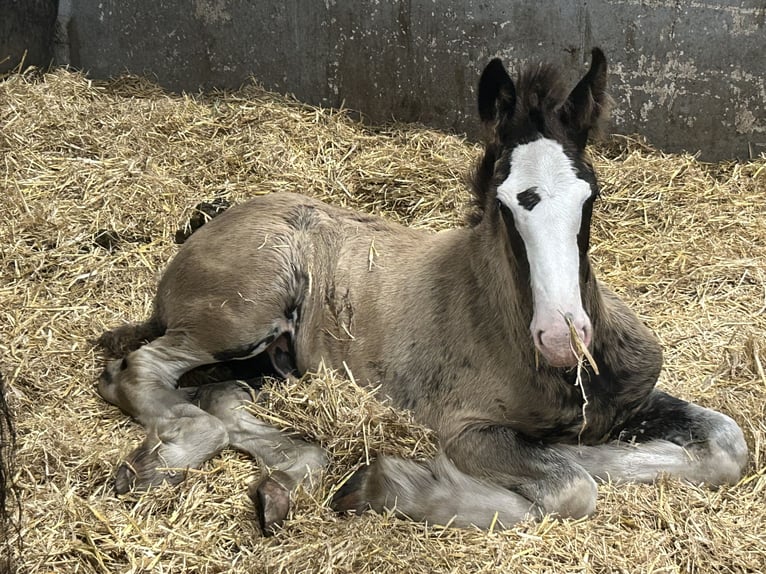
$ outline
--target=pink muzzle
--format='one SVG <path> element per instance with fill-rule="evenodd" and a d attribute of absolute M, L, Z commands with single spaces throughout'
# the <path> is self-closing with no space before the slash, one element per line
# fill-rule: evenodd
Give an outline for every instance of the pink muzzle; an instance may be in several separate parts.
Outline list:
<path fill-rule="evenodd" d="M 536 314 L 530 328 L 536 348 L 551 367 L 572 367 L 577 365 L 580 353 L 577 342 L 572 340 L 572 332 L 564 314 L 554 314 L 546 320 L 539 321 Z M 576 334 L 584 346 L 589 347 L 592 339 L 592 327 L 589 317 L 582 310 L 569 315 Z"/>

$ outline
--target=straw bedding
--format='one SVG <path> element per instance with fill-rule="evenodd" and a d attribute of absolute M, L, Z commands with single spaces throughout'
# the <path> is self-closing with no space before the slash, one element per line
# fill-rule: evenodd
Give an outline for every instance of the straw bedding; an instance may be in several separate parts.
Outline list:
<path fill-rule="evenodd" d="M 402 414 L 376 402 L 371 393 L 349 383 L 345 374 L 323 370 L 290 387 L 274 386 L 269 413 L 276 424 L 311 435 L 330 449 L 334 461 L 327 477 L 299 491 L 291 522 L 274 538 L 261 538 L 245 488 L 259 470 L 249 458 L 226 450 L 177 488 L 162 487 L 142 496 L 115 496 L 110 479 L 118 462 L 142 439 L 141 429 L 96 395 L 94 384 L 103 362 L 91 343 L 105 328 L 147 316 L 158 275 L 177 248 L 173 240 L 200 202 L 219 198 L 235 203 L 262 192 L 297 191 L 432 230 L 461 224 L 468 198 L 460 179 L 479 150 L 462 139 L 412 126 L 364 127 L 342 112 L 315 109 L 249 86 L 237 92 L 178 97 L 134 77 L 98 84 L 68 71 L 11 77 L 0 84 L 1 166 L 0 364 L 18 433 L 15 480 L 23 507 L 23 550 L 16 550 L 18 567 L 32 572 L 752 572 L 766 567 L 766 424 L 763 419 L 766 402 L 766 160 L 710 165 L 687 155 L 665 155 L 634 139 L 619 138 L 592 151 L 604 192 L 593 221 L 593 260 L 601 278 L 621 294 L 659 335 L 667 354 L 660 385 L 675 394 L 731 414 L 744 428 L 752 454 L 746 476 L 739 485 L 714 491 L 666 480 L 653 485 L 601 486 L 597 515 L 589 520 L 521 524 L 508 532 L 447 529 L 402 521 L 389 516 L 337 517 L 326 507 L 335 481 L 376 451 L 423 458 L 433 451 L 433 437 Z"/>

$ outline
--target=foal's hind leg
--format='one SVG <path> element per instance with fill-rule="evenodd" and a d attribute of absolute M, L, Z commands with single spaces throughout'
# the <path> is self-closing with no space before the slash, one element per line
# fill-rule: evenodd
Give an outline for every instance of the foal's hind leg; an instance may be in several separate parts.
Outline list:
<path fill-rule="evenodd" d="M 588 470 L 592 476 L 606 480 L 636 482 L 651 482 L 664 475 L 713 486 L 736 483 L 741 477 L 747 464 L 748 449 L 741 429 L 731 418 L 721 413 L 679 399 L 660 391 L 654 391 L 644 406 L 614 433 L 615 441 L 602 445 L 588 446 L 561 445 L 561 450 Z"/>
<path fill-rule="evenodd" d="M 128 413 L 147 430 L 147 438 L 118 468 L 115 484 L 118 493 L 124 493 L 133 487 L 141 489 L 167 481 L 177 483 L 183 480 L 186 468 L 196 468 L 227 445 L 228 439 L 224 423 L 189 402 L 185 394 L 175 388 L 179 376 L 188 370 L 203 364 L 214 362 L 213 357 L 197 348 L 182 334 L 168 333 L 143 346 L 123 359 L 110 362 L 101 377 L 98 389 L 103 398 Z"/>
<path fill-rule="evenodd" d="M 229 443 L 224 423 L 188 401 L 187 397 L 176 389 L 177 381 L 183 373 L 201 365 L 236 359 L 247 359 L 258 355 L 285 334 L 291 334 L 293 329 L 292 319 L 285 317 L 283 301 L 268 297 L 261 302 L 239 295 L 212 305 L 208 298 L 198 302 L 193 293 L 184 298 L 176 292 L 176 299 L 164 302 L 164 307 L 173 306 L 174 323 L 168 324 L 165 334 L 131 353 L 124 360 L 111 362 L 102 376 L 98 390 L 106 400 L 119 406 L 147 429 L 147 439 L 118 470 L 115 484 L 119 493 L 132 487 L 143 488 L 168 480 L 174 483 L 183 481 L 183 473 L 177 469 L 196 468 Z"/>
<path fill-rule="evenodd" d="M 261 528 L 266 535 L 272 534 L 287 516 L 290 506 L 290 492 L 309 474 L 324 467 L 328 459 L 320 447 L 290 436 L 263 422 L 243 408 L 252 398 L 250 388 L 236 381 L 228 381 L 185 390 L 191 400 L 223 423 L 228 434 L 230 446 L 249 454 L 269 467 L 269 474 L 261 480 L 250 485 L 248 492 L 256 507 Z"/>

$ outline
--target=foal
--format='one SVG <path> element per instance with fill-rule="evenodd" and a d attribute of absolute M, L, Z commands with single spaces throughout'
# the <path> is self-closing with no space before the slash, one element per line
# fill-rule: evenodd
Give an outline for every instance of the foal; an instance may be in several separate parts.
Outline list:
<path fill-rule="evenodd" d="M 485 150 L 472 178 L 475 210 L 468 227 L 429 234 L 287 193 L 266 195 L 230 209 L 196 232 L 172 260 L 159 285 L 152 317 L 144 324 L 119 328 L 102 336 L 103 346 L 131 350 L 124 359 L 109 363 L 98 391 L 147 427 L 148 437 L 117 471 L 118 491 L 183 479 L 175 469 L 198 466 L 228 444 L 246 450 L 277 470 L 250 490 L 267 533 L 287 515 L 290 489 L 307 473 L 327 463 L 322 449 L 283 435 L 236 406 L 249 395 L 233 381 L 192 390 L 176 389 L 179 376 L 199 365 L 269 355 L 278 371 L 316 369 L 322 360 L 337 368 L 346 363 L 359 381 L 380 386 L 380 394 L 437 431 L 443 454 L 425 463 L 385 457 L 358 471 L 340 490 L 332 503 L 337 510 L 392 509 L 415 520 L 487 527 L 496 520 L 505 526 L 547 513 L 579 518 L 595 511 L 596 479 L 645 482 L 664 475 L 715 485 L 737 482 L 747 461 L 747 448 L 741 431 L 732 418 L 654 390 L 662 362 L 659 341 L 625 304 L 595 278 L 588 256 L 591 213 L 599 188 L 584 149 L 590 135 L 606 117 L 606 58 L 594 48 L 590 69 L 570 93 L 553 67 L 543 65 L 526 68 L 514 83 L 498 59 L 488 63 L 477 88 L 479 113 L 487 132 Z M 367 258 L 373 243 L 377 255 L 373 267 Z M 586 349 L 592 360 L 577 360 Z"/>

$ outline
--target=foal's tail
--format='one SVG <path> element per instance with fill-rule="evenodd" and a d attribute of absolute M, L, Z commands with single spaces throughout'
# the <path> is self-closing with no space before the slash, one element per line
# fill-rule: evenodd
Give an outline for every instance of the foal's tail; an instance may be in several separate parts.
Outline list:
<path fill-rule="evenodd" d="M 117 327 L 105 332 L 96 340 L 95 344 L 103 349 L 108 356 L 115 358 L 120 358 L 161 336 L 165 333 L 166 328 L 155 314 L 150 319 L 142 323 L 129 324 Z"/>

